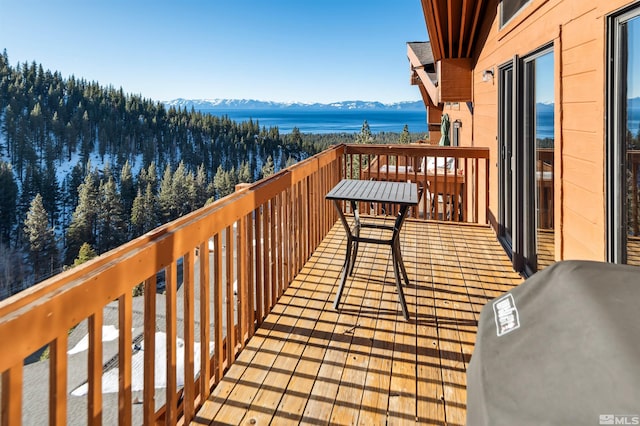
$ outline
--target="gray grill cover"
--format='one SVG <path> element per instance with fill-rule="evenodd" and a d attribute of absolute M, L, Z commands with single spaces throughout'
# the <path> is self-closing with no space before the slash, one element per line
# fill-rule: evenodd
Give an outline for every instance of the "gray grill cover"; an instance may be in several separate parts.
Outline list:
<path fill-rule="evenodd" d="M 583 261 L 564 261 L 555 264 L 535 274 L 517 287 L 488 303 L 481 312 L 475 349 L 467 372 L 467 424 L 472 425 L 569 425 L 636 424 L 640 416 L 640 267 Z"/>

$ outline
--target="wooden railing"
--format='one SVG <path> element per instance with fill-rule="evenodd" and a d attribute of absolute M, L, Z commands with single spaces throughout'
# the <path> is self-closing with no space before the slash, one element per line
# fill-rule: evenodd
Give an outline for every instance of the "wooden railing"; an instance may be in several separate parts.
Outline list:
<path fill-rule="evenodd" d="M 346 146 L 346 157 L 344 163 L 344 175 L 349 178 L 417 182 L 422 190 L 422 196 L 418 208 L 411 210 L 411 216 L 418 219 L 442 220 L 458 222 L 487 223 L 487 211 L 489 203 L 489 150 L 485 148 L 461 147 L 447 147 L 423 145 L 363 145 L 351 144 Z M 390 213 L 388 206 L 370 206 L 370 211 L 375 214 Z M 360 208 L 367 209 L 367 205 Z"/>
<path fill-rule="evenodd" d="M 117 359 L 119 380 L 118 415 L 120 424 L 132 424 L 132 317 L 133 289 L 144 282 L 144 363 L 143 420 L 144 424 L 188 422 L 230 365 L 337 219 L 333 205 L 324 200 L 324 195 L 341 179 L 344 146 L 337 146 L 295 165 L 145 235 L 80 266 L 50 279 L 0 303 L 0 370 L 2 378 L 0 411 L 3 425 L 20 424 L 22 417 L 24 360 L 40 348 L 49 344 L 49 424 L 66 424 L 68 400 L 68 357 L 68 331 L 88 319 L 88 423 L 100 423 L 104 409 L 102 389 L 103 365 L 102 327 L 104 322 L 103 308 L 117 300 L 119 339 Z M 155 395 L 155 334 L 157 329 L 166 329 L 166 401 L 158 401 Z M 157 273 L 164 270 L 166 319 L 156 318 Z M 177 381 L 177 353 L 184 350 L 184 386 L 180 390 Z M 201 342 L 200 364 L 195 366 L 193 348 L 196 341 Z M 177 348 L 176 337 L 183 337 L 185 350 Z M 38 391 L 46 393 L 46 382 L 39 384 Z M 195 306 L 194 292 L 199 292 L 199 306 Z M 214 342 L 213 354 L 204 342 Z M 177 318 L 182 318 L 184 326 L 179 328 Z M 236 282 L 238 297 L 232 297 Z M 30 395 L 24 395 L 26 405 Z M 196 329 L 194 317 L 200 326 Z"/>
<path fill-rule="evenodd" d="M 105 412 L 115 410 L 120 424 L 132 424 L 132 343 L 142 339 L 144 362 L 141 421 L 145 424 L 189 422 L 297 274 L 338 219 L 333 206 L 323 197 L 343 177 L 417 181 L 433 195 L 428 206 L 424 195 L 421 208 L 411 212 L 416 217 L 484 222 L 489 189 L 481 190 L 488 180 L 488 151 L 482 149 L 417 146 L 339 145 L 245 188 L 66 272 L 0 302 L 0 321 L 1 425 L 21 424 L 23 406 L 29 405 L 29 393 L 23 390 L 26 359 L 45 345 L 49 346 L 48 383 L 38 383 L 38 391 L 49 395 L 47 411 L 50 424 L 66 425 L 69 400 L 68 370 L 78 368 L 68 354 L 68 332 L 82 322 L 88 329 L 86 414 L 88 423 L 99 424 Z M 102 389 L 104 358 L 102 339 L 105 306 L 115 304 L 118 311 L 118 407 L 104 407 Z M 161 400 L 156 393 L 156 333 L 158 329 L 166 331 L 166 396 Z M 453 169 L 445 169 L 441 181 L 415 168 L 426 157 L 453 158 Z M 133 289 L 143 282 L 143 319 L 134 308 Z M 141 334 L 133 336 L 134 319 L 143 322 Z M 196 342 L 200 342 L 200 362 L 196 364 L 193 350 Z M 399 168 L 392 172 L 391 165 L 413 167 L 402 175 Z M 160 279 L 164 281 L 163 296 L 156 297 Z M 184 359 L 183 366 L 177 363 L 179 350 Z M 184 348 L 177 346 L 177 337 L 184 339 Z M 184 379 L 184 385 L 177 383 L 178 372 Z M 443 214 L 447 208 L 460 214 Z M 212 351 L 206 342 L 213 342 Z"/>

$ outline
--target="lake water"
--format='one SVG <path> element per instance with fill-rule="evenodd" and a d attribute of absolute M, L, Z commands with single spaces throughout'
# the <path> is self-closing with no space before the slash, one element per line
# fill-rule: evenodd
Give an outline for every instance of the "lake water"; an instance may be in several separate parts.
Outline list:
<path fill-rule="evenodd" d="M 401 133 L 406 123 L 410 132 L 421 133 L 427 133 L 426 110 L 311 110 L 289 109 L 247 109 L 209 110 L 203 109 L 202 112 L 219 116 L 226 115 L 231 119 L 239 122 L 251 119 L 259 122 L 260 126 L 272 127 L 276 125 L 281 133 L 290 133 L 295 126 L 302 132 L 319 134 L 334 133 L 356 133 L 360 132 L 364 119 L 368 121 L 372 133 L 387 132 Z M 553 121 L 554 117 L 553 110 L 538 110 L 536 128 L 536 134 L 538 138 L 553 138 Z"/>
<path fill-rule="evenodd" d="M 402 132 L 404 125 L 408 125 L 409 132 L 427 133 L 426 111 L 422 110 L 327 110 L 252 109 L 218 110 L 201 110 L 204 112 L 219 116 L 226 115 L 234 121 L 246 121 L 250 119 L 259 121 L 260 126 L 272 127 L 276 125 L 281 133 L 290 133 L 295 126 L 303 133 L 325 134 L 330 133 L 360 133 L 364 119 L 368 121 L 372 133 L 387 132 Z"/>

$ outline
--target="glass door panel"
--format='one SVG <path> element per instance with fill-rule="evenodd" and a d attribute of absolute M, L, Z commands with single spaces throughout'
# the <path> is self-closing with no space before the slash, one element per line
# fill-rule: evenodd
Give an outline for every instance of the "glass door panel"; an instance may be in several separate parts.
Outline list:
<path fill-rule="evenodd" d="M 625 180 L 622 184 L 625 193 L 622 198 L 627 202 L 625 207 L 626 213 L 625 227 L 626 245 L 626 263 L 640 266 L 640 210 L 639 206 L 640 186 L 640 55 L 638 51 L 640 47 L 640 17 L 635 17 L 622 24 L 627 46 L 625 54 L 626 58 L 626 103 L 627 109 L 624 128 L 627 132 L 625 144 L 626 153 L 623 157 L 625 161 L 624 174 Z"/>
<path fill-rule="evenodd" d="M 536 246 L 537 270 L 542 269 L 554 262 L 555 257 L 554 238 L 554 73 L 553 51 L 535 59 L 535 152 L 534 156 L 535 166 L 535 173 L 536 231 Z"/>

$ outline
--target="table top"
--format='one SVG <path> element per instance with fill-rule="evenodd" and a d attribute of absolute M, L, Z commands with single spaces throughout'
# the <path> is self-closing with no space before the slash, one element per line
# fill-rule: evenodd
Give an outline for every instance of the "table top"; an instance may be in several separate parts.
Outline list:
<path fill-rule="evenodd" d="M 417 205 L 418 201 L 418 189 L 416 183 L 382 181 L 360 180 L 343 179 L 326 195 L 326 199 L 335 200 L 393 203 L 403 205 Z"/>

